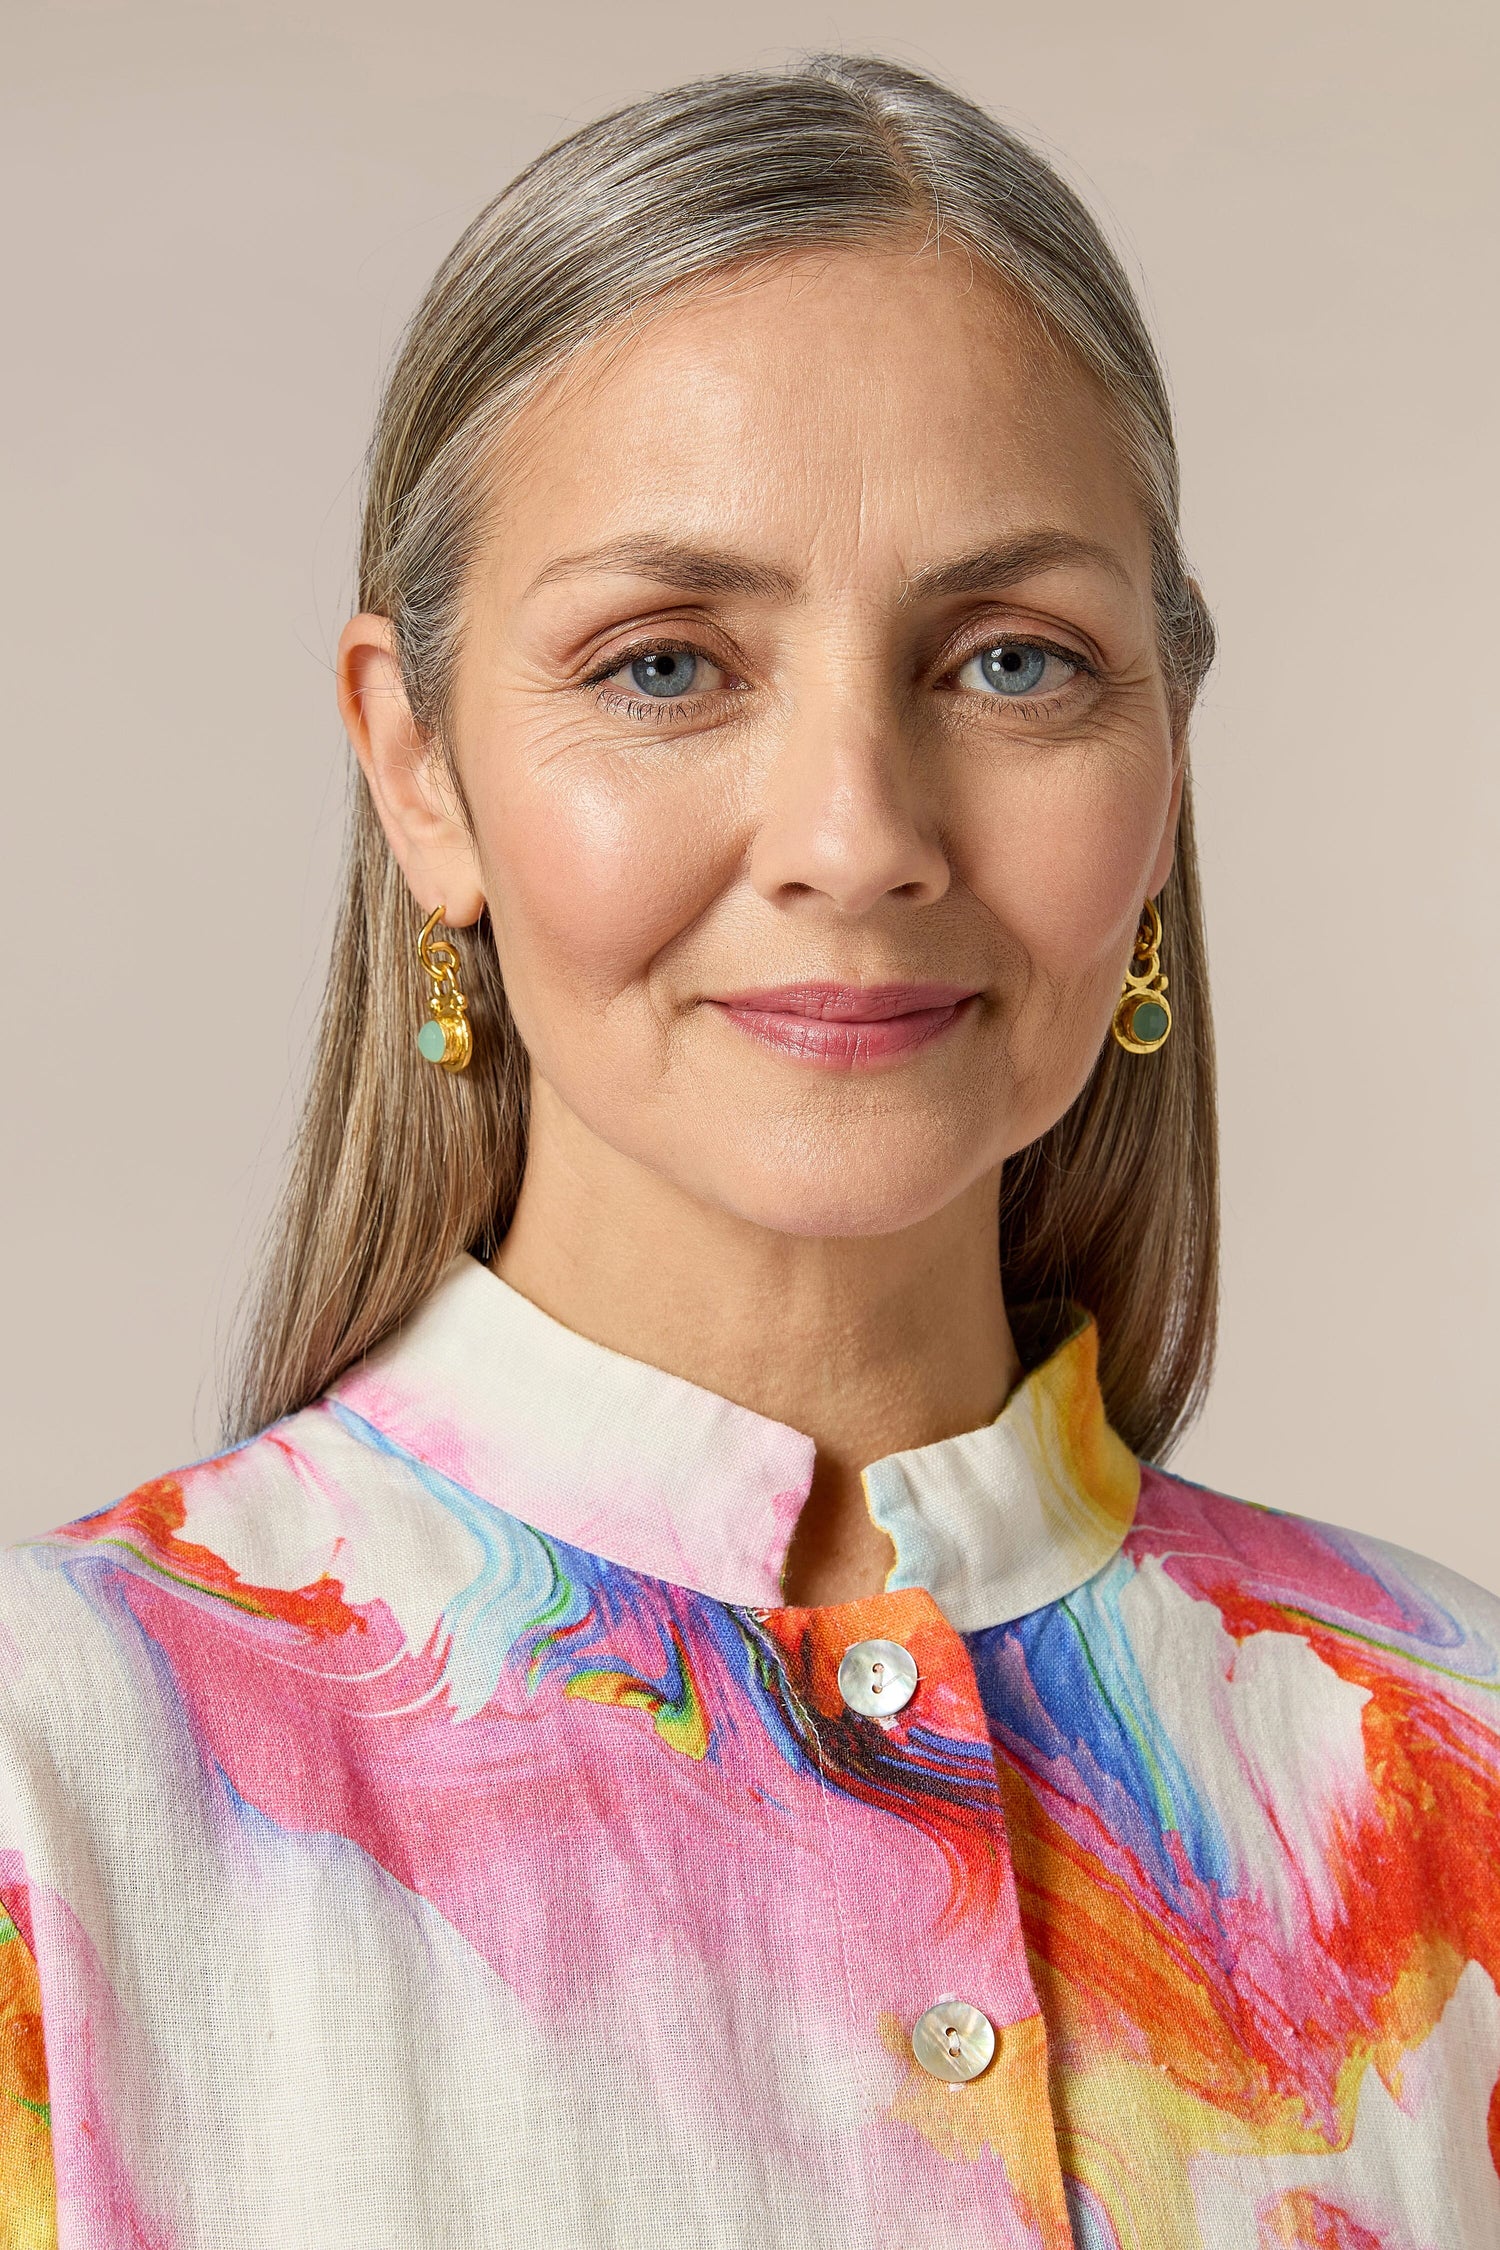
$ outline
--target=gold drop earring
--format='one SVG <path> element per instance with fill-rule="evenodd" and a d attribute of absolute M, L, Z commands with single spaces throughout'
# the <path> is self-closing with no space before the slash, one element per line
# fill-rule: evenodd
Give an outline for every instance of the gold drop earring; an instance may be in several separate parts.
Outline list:
<path fill-rule="evenodd" d="M 472 1030 L 468 1018 L 468 1002 L 458 983 L 459 955 L 450 941 L 432 935 L 445 910 L 440 904 L 425 921 L 417 941 L 418 960 L 431 982 L 430 1014 L 417 1033 L 416 1044 L 424 1059 L 453 1073 L 467 1068 L 473 1052 Z"/>
<path fill-rule="evenodd" d="M 1113 1035 L 1121 1047 L 1134 1054 L 1153 1053 L 1166 1042 L 1172 1027 L 1171 1007 L 1165 996 L 1168 980 L 1160 966 L 1162 924 L 1155 902 L 1149 899 L 1145 903 L 1119 1001 L 1112 1020 Z"/>

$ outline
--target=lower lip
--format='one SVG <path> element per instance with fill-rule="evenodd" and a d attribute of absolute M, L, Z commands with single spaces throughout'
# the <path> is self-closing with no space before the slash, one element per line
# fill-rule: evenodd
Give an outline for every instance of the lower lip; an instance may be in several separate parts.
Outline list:
<path fill-rule="evenodd" d="M 836 1019 L 710 1003 L 748 1035 L 781 1054 L 826 1067 L 846 1069 L 868 1068 L 905 1057 L 939 1038 L 972 1008 L 972 997 L 953 1003 L 870 1020 Z"/>

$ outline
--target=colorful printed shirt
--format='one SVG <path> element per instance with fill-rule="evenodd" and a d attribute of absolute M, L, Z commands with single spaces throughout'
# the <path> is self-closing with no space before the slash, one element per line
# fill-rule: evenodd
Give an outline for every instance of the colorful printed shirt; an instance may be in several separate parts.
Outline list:
<path fill-rule="evenodd" d="M 402 1333 L 304 1413 L 0 1559 L 0 2241 L 7 2250 L 492 2250 L 541 2243 L 569 2250 L 848 2250 L 921 2243 L 1061 2250 L 1485 2250 L 1500 2244 L 1500 1605 L 1442 1569 L 1369 1539 L 1228 1499 L 1137 1464 L 1104 1423 L 1086 1322 L 982 1430 L 885 1459 L 866 1472 L 867 1502 L 897 1554 L 886 1593 L 846 1607 L 787 1608 L 779 1577 L 814 1464 L 806 1437 L 567 1331 L 467 1258 Z M 964 2002 L 994 2029 L 993 2059 L 962 2083 L 934 2076 L 912 2048 L 922 2019 Z M 847 1650 L 878 1640 L 916 1668 L 911 1700 L 886 1717 L 850 1706 L 838 1681 Z"/>

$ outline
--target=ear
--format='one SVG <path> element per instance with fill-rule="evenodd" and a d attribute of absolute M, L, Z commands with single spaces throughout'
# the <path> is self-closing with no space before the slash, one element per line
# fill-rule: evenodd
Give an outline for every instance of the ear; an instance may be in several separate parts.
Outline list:
<path fill-rule="evenodd" d="M 1174 736 L 1171 791 L 1161 838 L 1148 882 L 1146 896 L 1153 899 L 1158 896 L 1172 869 L 1183 796 L 1187 774 L 1187 737 L 1185 724 Z"/>
<path fill-rule="evenodd" d="M 424 916 L 441 904 L 446 925 L 457 928 L 476 922 L 485 904 L 477 856 L 455 792 L 433 739 L 413 717 L 402 678 L 390 619 L 364 612 L 351 620 L 340 637 L 337 671 L 339 709 L 390 847 Z"/>

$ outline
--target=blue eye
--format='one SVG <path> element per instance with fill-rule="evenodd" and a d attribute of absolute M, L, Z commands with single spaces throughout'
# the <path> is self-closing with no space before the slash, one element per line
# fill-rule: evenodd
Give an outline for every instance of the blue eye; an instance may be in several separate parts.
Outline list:
<path fill-rule="evenodd" d="M 699 668 L 699 659 L 688 650 L 659 650 L 638 657 L 629 664 L 630 679 L 643 694 L 663 699 L 688 693 L 695 683 Z"/>
<path fill-rule="evenodd" d="M 664 648 L 647 649 L 621 659 L 610 672 L 596 675 L 589 686 L 610 692 L 609 699 L 625 697 L 624 714 L 640 722 L 648 716 L 645 700 L 662 708 L 663 720 L 671 713 L 672 706 L 693 697 L 695 711 L 699 700 L 717 695 L 740 684 L 723 667 L 693 648 Z M 685 719 L 690 715 L 685 708 L 681 716 Z"/>
<path fill-rule="evenodd" d="M 1066 686 L 1082 667 L 1041 646 L 1019 640 L 1005 640 L 978 651 L 965 662 L 958 675 L 958 685 L 1005 698 L 1020 698 Z"/>
<path fill-rule="evenodd" d="M 1040 684 L 1046 671 L 1046 651 L 1024 644 L 1004 643 L 980 653 L 980 670 L 987 682 L 1003 694 L 1020 695 L 1033 693 Z"/>

